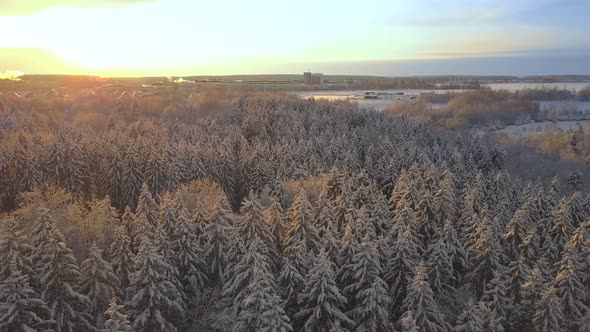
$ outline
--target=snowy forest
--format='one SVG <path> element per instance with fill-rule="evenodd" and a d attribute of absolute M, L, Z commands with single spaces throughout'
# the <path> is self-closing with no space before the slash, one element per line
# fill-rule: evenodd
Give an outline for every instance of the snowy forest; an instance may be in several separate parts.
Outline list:
<path fill-rule="evenodd" d="M 361 109 L 351 103 L 308 100 L 280 94 L 255 93 L 237 97 L 224 111 L 195 113 L 182 108 L 171 115 L 143 111 L 141 103 L 119 104 L 99 129 L 69 121 L 75 108 L 64 109 L 60 118 L 15 107 L 4 107 L 0 114 L 0 331 L 120 331 L 263 331 L 272 332 L 403 331 L 407 332 L 590 331 L 590 198 L 578 191 L 573 193 L 557 179 L 531 181 L 514 176 L 504 169 L 507 152 L 470 136 L 442 132 L 388 114 Z"/>

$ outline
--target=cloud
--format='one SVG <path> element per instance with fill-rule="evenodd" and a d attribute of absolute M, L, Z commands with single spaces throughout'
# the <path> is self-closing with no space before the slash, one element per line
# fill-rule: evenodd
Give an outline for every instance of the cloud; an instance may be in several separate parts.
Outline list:
<path fill-rule="evenodd" d="M 461 58 L 484 57 L 510 57 L 537 56 L 544 57 L 553 56 L 557 57 L 561 56 L 565 57 L 574 56 L 590 56 L 590 49 L 586 48 L 546 48 L 542 49 L 532 49 L 512 50 L 496 51 L 474 52 L 463 52 L 459 51 L 455 52 L 427 52 L 418 54 L 420 57 L 440 59 L 449 58 Z"/>
<path fill-rule="evenodd" d="M 160 0 L 0 0 L 0 16 L 26 15 L 38 12 L 52 7 L 63 6 L 82 8 L 118 7 L 131 5 L 141 3 L 156 2 Z"/>
<path fill-rule="evenodd" d="M 462 12 L 446 13 L 443 15 L 438 14 L 434 15 L 419 16 L 401 21 L 404 23 L 411 26 L 424 27 L 459 26 L 469 24 L 486 24 L 494 22 L 505 16 L 505 12 L 501 10 L 491 10 L 475 10 L 471 11 L 465 10 Z"/>

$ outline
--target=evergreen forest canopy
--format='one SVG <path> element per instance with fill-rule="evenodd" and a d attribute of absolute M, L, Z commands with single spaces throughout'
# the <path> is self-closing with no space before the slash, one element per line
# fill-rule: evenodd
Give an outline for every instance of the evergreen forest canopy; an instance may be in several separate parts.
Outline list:
<path fill-rule="evenodd" d="M 237 98 L 223 111 L 200 113 L 177 105 L 161 113 L 149 112 L 142 100 L 113 107 L 100 129 L 76 124 L 76 107 L 65 108 L 57 121 L 53 115 L 5 105 L 0 116 L 0 188 L 2 227 L 0 246 L 0 331 L 334 331 L 590 331 L 590 200 L 578 192 L 564 196 L 556 179 L 546 188 L 539 182 L 526 182 L 502 169 L 507 153 L 501 148 L 488 146 L 474 137 L 443 137 L 423 125 L 356 107 L 350 103 L 306 100 L 278 94 L 249 93 Z"/>

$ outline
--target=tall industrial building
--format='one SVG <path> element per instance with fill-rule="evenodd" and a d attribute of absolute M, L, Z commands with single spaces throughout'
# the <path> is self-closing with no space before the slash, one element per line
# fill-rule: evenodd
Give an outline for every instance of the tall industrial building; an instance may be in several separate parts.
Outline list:
<path fill-rule="evenodd" d="M 309 85 L 311 84 L 312 78 L 312 73 L 310 72 L 304 72 L 304 84 Z"/>
<path fill-rule="evenodd" d="M 321 73 L 304 72 L 304 84 L 309 85 L 322 85 L 323 83 L 323 76 L 325 76 Z"/>

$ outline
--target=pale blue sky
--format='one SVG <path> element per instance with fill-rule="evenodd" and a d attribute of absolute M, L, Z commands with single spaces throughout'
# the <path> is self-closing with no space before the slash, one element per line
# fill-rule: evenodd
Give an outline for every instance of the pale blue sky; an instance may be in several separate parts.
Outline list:
<path fill-rule="evenodd" d="M 17 70 L 27 73 L 82 73 L 108 75 L 173 75 L 208 74 L 298 73 L 306 68 L 331 74 L 423 75 L 433 74 L 590 74 L 590 21 L 586 18 L 590 10 L 590 1 L 579 0 L 445 1 L 436 0 L 408 1 L 389 0 L 341 1 L 222 0 L 214 1 L 165 0 L 29 0 L 0 0 L 0 31 L 5 32 L 0 40 L 0 71 Z"/>

